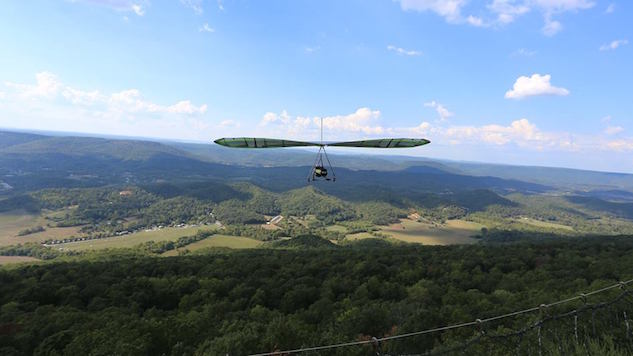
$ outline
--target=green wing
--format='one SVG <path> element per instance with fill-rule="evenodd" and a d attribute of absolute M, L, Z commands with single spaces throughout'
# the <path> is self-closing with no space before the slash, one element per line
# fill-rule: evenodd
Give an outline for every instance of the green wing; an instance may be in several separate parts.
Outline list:
<path fill-rule="evenodd" d="M 407 148 L 425 145 L 430 143 L 430 141 L 425 139 L 396 138 L 395 138 L 387 138 L 383 139 L 362 140 L 358 141 L 341 142 L 327 143 L 327 146 L 352 147 L 377 148 Z"/>
<path fill-rule="evenodd" d="M 309 142 L 297 141 L 278 139 L 264 138 L 242 137 L 236 138 L 221 138 L 214 141 L 217 144 L 233 148 L 270 148 L 291 147 L 320 146 L 321 144 Z"/>

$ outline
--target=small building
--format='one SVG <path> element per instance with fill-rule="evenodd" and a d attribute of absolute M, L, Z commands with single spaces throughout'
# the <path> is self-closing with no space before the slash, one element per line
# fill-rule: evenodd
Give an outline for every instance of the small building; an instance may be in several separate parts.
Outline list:
<path fill-rule="evenodd" d="M 283 218 L 283 216 L 279 215 L 278 215 L 274 217 L 266 224 L 274 224 L 272 225 L 279 223 Z"/>

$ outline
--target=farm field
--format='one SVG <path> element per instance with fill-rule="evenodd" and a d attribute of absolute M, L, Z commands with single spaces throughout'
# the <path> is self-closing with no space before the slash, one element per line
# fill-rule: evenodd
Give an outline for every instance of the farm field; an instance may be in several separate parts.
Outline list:
<path fill-rule="evenodd" d="M 78 251 L 85 250 L 113 248 L 128 248 L 137 246 L 139 244 L 150 241 L 158 242 L 161 241 L 175 241 L 179 238 L 185 236 L 191 236 L 195 234 L 200 230 L 207 231 L 215 230 L 214 227 L 202 226 L 197 227 L 188 227 L 182 228 L 170 227 L 157 230 L 136 232 L 131 234 L 117 237 L 111 237 L 102 239 L 82 241 L 56 245 L 56 247 L 62 247 L 66 249 Z"/>
<path fill-rule="evenodd" d="M 461 220 L 448 220 L 444 225 L 437 227 L 429 224 L 406 219 L 402 219 L 400 223 L 390 225 L 381 229 L 380 232 L 398 240 L 411 243 L 420 243 L 426 245 L 439 245 L 466 244 L 475 243 L 477 240 L 471 237 L 480 231 L 483 225 L 477 223 Z"/>
<path fill-rule="evenodd" d="M 36 258 L 24 256 L 0 256 L 0 266 L 5 265 L 21 263 L 30 262 L 38 262 L 42 260 Z"/>
<path fill-rule="evenodd" d="M 202 250 L 200 249 L 215 247 L 223 247 L 235 249 L 246 249 L 259 247 L 263 242 L 249 238 L 236 236 L 217 234 L 219 235 L 214 235 L 205 239 L 188 245 L 182 248 L 191 251 Z M 174 256 L 178 255 L 178 250 L 171 250 L 161 254 L 164 256 Z"/>
<path fill-rule="evenodd" d="M 49 221 L 44 218 L 44 216 L 27 213 L 24 211 L 17 210 L 9 212 L 0 213 L 0 247 L 4 246 L 20 244 L 31 242 L 42 242 L 51 239 L 58 239 L 68 237 L 72 235 L 79 235 L 79 231 L 80 227 L 67 227 L 59 228 L 55 227 L 51 228 L 45 226 Z M 47 230 L 23 236 L 17 236 L 21 230 L 37 227 L 35 226 L 43 226 Z"/>

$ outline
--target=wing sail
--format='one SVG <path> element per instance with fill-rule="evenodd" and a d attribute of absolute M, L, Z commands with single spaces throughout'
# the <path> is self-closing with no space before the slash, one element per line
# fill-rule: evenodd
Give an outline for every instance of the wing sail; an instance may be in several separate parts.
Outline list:
<path fill-rule="evenodd" d="M 430 143 L 430 141 L 425 139 L 396 138 L 386 138 L 384 139 L 380 139 L 362 140 L 356 141 L 340 142 L 328 143 L 327 146 L 350 147 L 379 148 L 407 148 L 425 145 Z"/>
<path fill-rule="evenodd" d="M 228 147 L 235 148 L 272 148 L 291 147 L 322 146 L 317 143 L 308 142 L 266 138 L 242 137 L 238 137 L 236 138 L 221 138 L 214 141 L 217 144 Z"/>

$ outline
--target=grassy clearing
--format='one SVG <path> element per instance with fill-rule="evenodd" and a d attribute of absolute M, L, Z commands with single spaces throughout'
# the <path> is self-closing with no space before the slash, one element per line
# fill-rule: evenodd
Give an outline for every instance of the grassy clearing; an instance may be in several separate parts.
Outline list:
<path fill-rule="evenodd" d="M 449 220 L 445 224 L 438 227 L 426 223 L 414 221 L 407 219 L 402 219 L 400 223 L 390 225 L 387 227 L 381 228 L 381 232 L 397 240 L 413 243 L 421 243 L 427 245 L 437 245 L 466 244 L 475 243 L 477 240 L 471 237 L 479 232 L 483 226 L 477 223 L 461 220 Z"/>
<path fill-rule="evenodd" d="M 42 261 L 36 258 L 24 256 L 0 256 L 0 266 L 5 265 L 21 263 L 34 263 Z"/>
<path fill-rule="evenodd" d="M 543 228 L 552 229 L 560 229 L 570 231 L 576 231 L 572 227 L 565 225 L 549 222 L 542 221 L 530 218 L 525 217 L 521 217 L 523 218 L 513 220 L 516 222 L 529 225 Z"/>
<path fill-rule="evenodd" d="M 327 226 L 326 229 L 327 231 L 344 233 L 348 231 L 348 230 L 345 226 L 339 225 L 330 225 L 332 226 Z"/>
<path fill-rule="evenodd" d="M 62 247 L 71 250 L 91 250 L 111 248 L 129 248 L 134 247 L 144 242 L 153 241 L 157 242 L 162 241 L 175 241 L 179 238 L 185 236 L 191 236 L 196 234 L 199 230 L 208 231 L 213 231 L 217 228 L 206 226 L 198 227 L 174 228 L 170 227 L 158 230 L 144 231 L 118 237 L 113 237 L 95 240 L 82 241 L 56 245 L 56 247 Z"/>
<path fill-rule="evenodd" d="M 218 247 L 223 247 L 235 249 L 249 249 L 259 247 L 263 242 L 249 238 L 229 235 L 220 235 L 218 234 L 197 242 L 188 245 L 183 248 L 192 251 L 200 250 L 205 248 Z M 178 250 L 172 250 L 164 253 L 163 256 L 174 256 L 178 255 Z"/>
<path fill-rule="evenodd" d="M 361 233 L 348 234 L 345 239 L 354 241 L 355 240 L 359 240 L 371 238 L 377 238 L 377 237 L 367 232 L 359 232 Z"/>

